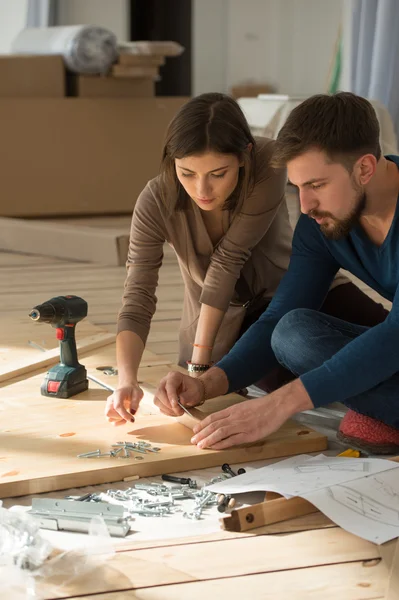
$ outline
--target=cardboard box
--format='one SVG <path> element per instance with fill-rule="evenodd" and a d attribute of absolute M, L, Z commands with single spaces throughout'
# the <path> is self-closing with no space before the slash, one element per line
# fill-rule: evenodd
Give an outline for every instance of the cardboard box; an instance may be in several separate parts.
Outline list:
<path fill-rule="evenodd" d="M 62 57 L 57 55 L 50 56 L 0 55 L 0 98 L 30 98 L 34 97 L 53 98 L 60 98 L 65 96 L 66 92 L 66 83 L 65 68 Z"/>
<path fill-rule="evenodd" d="M 127 257 L 129 241 L 130 217 L 125 217 L 125 224 L 112 226 L 112 217 L 101 217 L 104 221 L 103 225 L 93 222 L 91 218 L 71 220 L 33 220 L 6 218 L 0 218 L 0 250 L 20 252 L 28 254 L 38 254 L 58 258 L 99 263 L 106 265 L 120 266 L 125 264 Z"/>
<path fill-rule="evenodd" d="M 162 148 L 166 129 L 170 121 L 180 107 L 188 100 L 184 97 L 157 97 L 153 98 L 105 99 L 90 99 L 70 98 L 45 100 L 41 99 L 0 99 L 0 163 L 1 167 L 0 188 L 0 216 L 49 216 L 132 213 L 136 199 L 149 180 L 158 174 Z"/>
<path fill-rule="evenodd" d="M 153 78 L 130 79 L 124 78 L 118 78 L 107 76 L 84 76 L 74 76 L 71 80 L 71 95 L 83 98 L 94 97 L 100 98 L 123 97 L 153 97 L 155 94 L 155 82 Z"/>
<path fill-rule="evenodd" d="M 165 56 L 159 55 L 153 55 L 137 54 L 125 53 L 121 52 L 118 58 L 118 62 L 120 65 L 131 66 L 161 66 L 165 64 Z"/>
<path fill-rule="evenodd" d="M 159 74 L 159 70 L 157 66 L 133 66 L 117 64 L 112 67 L 112 74 L 114 77 L 125 78 L 151 78 L 151 77 L 155 79 Z"/>

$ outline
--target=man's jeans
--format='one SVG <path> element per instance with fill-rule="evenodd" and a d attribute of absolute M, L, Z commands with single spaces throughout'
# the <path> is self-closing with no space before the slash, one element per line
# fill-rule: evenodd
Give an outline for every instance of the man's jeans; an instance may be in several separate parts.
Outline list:
<path fill-rule="evenodd" d="M 296 375 L 299 376 L 320 366 L 352 340 L 368 330 L 367 327 L 356 325 L 314 310 L 306 309 L 295 309 L 284 316 L 279 322 L 274 331 L 271 342 L 274 353 L 279 363 Z M 399 372 L 389 379 L 369 390 L 346 400 L 344 404 L 355 411 L 377 419 L 389 425 L 399 428 Z"/>

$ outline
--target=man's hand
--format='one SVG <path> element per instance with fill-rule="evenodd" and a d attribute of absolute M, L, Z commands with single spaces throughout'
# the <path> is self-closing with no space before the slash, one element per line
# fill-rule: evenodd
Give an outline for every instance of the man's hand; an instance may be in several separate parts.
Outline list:
<path fill-rule="evenodd" d="M 314 408 L 310 398 L 302 384 L 298 379 L 269 395 L 258 399 L 245 401 L 213 414 L 209 416 L 195 426 L 194 435 L 191 442 L 201 448 L 208 448 L 219 450 L 233 446 L 257 441 L 266 437 L 281 427 L 286 420 L 296 413 L 309 408 Z"/>
<path fill-rule="evenodd" d="M 129 421 L 130 422 L 134 422 L 134 415 L 144 394 L 142 389 L 136 384 L 134 385 L 129 385 L 118 388 L 112 395 L 108 397 L 105 410 L 105 415 L 108 421 L 109 422 L 116 426 L 122 425 Z"/>
<path fill-rule="evenodd" d="M 178 399 L 187 409 L 203 403 L 205 391 L 204 385 L 198 379 L 182 373 L 173 371 L 161 380 L 154 397 L 154 403 L 160 410 L 164 414 L 170 416 L 179 416 L 185 413 L 178 404 Z"/>

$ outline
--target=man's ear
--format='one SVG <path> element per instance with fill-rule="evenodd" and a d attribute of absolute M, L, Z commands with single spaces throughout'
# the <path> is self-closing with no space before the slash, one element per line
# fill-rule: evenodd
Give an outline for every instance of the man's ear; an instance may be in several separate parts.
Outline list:
<path fill-rule="evenodd" d="M 375 173 L 377 166 L 377 160 L 375 156 L 371 154 L 366 154 L 359 159 L 355 164 L 355 170 L 359 183 L 363 186 L 367 185 Z"/>

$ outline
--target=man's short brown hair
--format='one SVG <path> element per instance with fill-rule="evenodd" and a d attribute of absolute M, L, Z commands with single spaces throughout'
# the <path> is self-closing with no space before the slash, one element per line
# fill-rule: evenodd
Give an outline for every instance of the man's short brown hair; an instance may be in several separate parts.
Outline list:
<path fill-rule="evenodd" d="M 372 154 L 379 160 L 381 153 L 379 138 L 379 123 L 374 109 L 369 101 L 364 98 L 348 92 L 341 92 L 333 95 L 318 94 L 309 98 L 293 109 L 278 135 L 273 156 L 273 166 L 278 167 L 285 166 L 289 161 L 310 150 L 317 149 L 324 151 L 330 161 L 343 164 L 351 172 L 355 162 L 364 154 Z"/>

